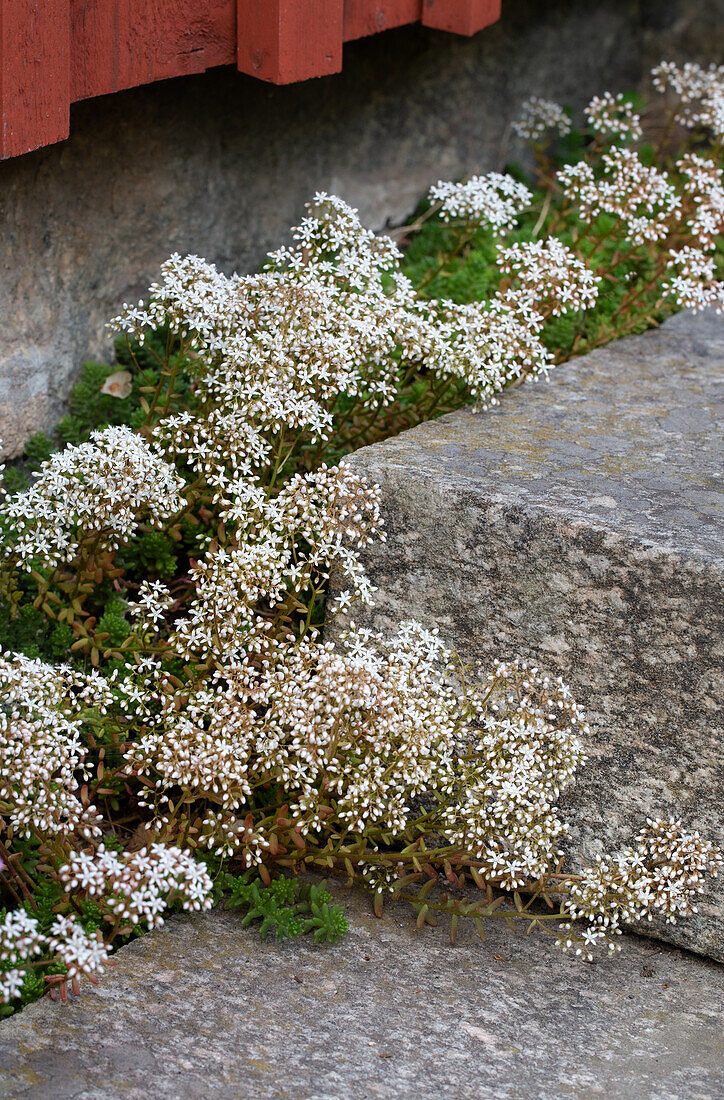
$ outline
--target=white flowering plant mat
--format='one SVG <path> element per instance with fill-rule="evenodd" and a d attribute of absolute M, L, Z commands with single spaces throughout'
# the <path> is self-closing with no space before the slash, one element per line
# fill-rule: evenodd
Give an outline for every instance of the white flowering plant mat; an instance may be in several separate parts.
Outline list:
<path fill-rule="evenodd" d="M 659 914 L 671 921 L 690 912 L 706 876 L 722 863 L 717 849 L 675 819 L 643 821 L 630 846 L 575 874 L 564 865 L 558 797 L 585 760 L 586 720 L 565 684 L 517 661 L 464 670 L 434 630 L 410 621 L 387 639 L 350 625 L 343 643 L 324 641 L 324 624 L 374 596 L 359 551 L 385 533 L 379 493 L 345 466 L 344 454 L 466 402 L 490 405 L 506 387 L 539 375 L 574 354 L 654 323 L 681 306 L 700 308 L 724 302 L 717 276 L 724 212 L 721 153 L 724 118 L 724 71 L 662 64 L 653 73 L 660 108 L 649 116 L 620 94 L 594 98 L 579 129 L 558 105 L 536 98 L 524 105 L 517 135 L 532 145 L 535 175 L 493 173 L 437 186 L 404 235 L 408 251 L 362 227 L 354 209 L 335 196 L 315 195 L 305 218 L 259 274 L 227 276 L 197 256 L 172 256 L 146 297 L 110 322 L 119 339 L 118 364 L 87 364 L 54 440 L 31 439 L 23 468 L 7 470 L 2 506 L 0 710 L 0 991 L 7 1014 L 46 990 L 64 1000 L 85 979 L 96 982 L 115 947 L 176 908 L 200 909 L 222 900 L 267 934 L 333 940 L 346 931 L 344 916 L 324 887 L 297 877 L 318 870 L 368 888 L 377 912 L 390 894 L 409 900 L 420 926 L 447 913 L 453 941 L 460 920 L 517 922 L 590 959 L 595 948 L 614 951 L 621 924 Z M 325 597 L 334 570 L 337 596 Z"/>

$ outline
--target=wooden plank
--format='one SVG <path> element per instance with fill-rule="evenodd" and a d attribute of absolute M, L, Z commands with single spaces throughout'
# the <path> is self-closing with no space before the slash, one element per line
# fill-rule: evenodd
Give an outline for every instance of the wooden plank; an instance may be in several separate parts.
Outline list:
<path fill-rule="evenodd" d="M 161 79 L 201 72 L 213 66 L 236 63 L 236 0 L 71 0 L 73 51 L 71 74 L 73 99 L 81 99 L 137 86 Z"/>
<path fill-rule="evenodd" d="M 69 71 L 70 35 L 69 0 L 0 0 L 0 158 L 12 157 L 64 139 L 69 133 L 70 84 Z"/>
<path fill-rule="evenodd" d="M 237 66 L 241 72 L 277 84 L 286 84 L 341 71 L 342 65 L 343 19 L 344 0 L 238 0 Z"/>
<path fill-rule="evenodd" d="M 419 21 L 422 13 L 422 0 L 345 0 L 343 34 L 344 42 L 375 34 L 379 32 Z"/>
<path fill-rule="evenodd" d="M 462 35 L 470 36 L 499 19 L 501 12 L 501 0 L 423 0 L 422 21 L 425 26 Z"/>

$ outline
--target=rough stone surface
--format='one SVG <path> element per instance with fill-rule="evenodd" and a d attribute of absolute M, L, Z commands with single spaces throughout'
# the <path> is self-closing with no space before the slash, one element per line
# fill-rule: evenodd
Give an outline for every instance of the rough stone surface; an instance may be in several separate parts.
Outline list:
<path fill-rule="evenodd" d="M 432 182 L 497 167 L 522 150 L 509 146 L 509 125 L 524 98 L 534 92 L 579 105 L 604 88 L 631 88 L 661 56 L 718 61 L 724 51 L 724 0 L 599 0 L 504 0 L 502 21 L 469 40 L 412 26 L 347 45 L 341 75 L 278 89 L 227 70 L 158 84 L 74 106 L 70 141 L 0 164 L 0 433 L 7 453 L 17 454 L 29 432 L 55 425 L 73 377 L 84 359 L 109 355 L 110 342 L 103 326 L 126 300 L 135 300 L 157 275 L 160 263 L 174 250 L 203 254 L 227 271 L 253 269 L 301 216 L 303 204 L 318 189 L 333 190 L 360 207 L 365 221 L 374 226 L 403 219 Z"/>
<path fill-rule="evenodd" d="M 485 413 L 457 412 L 351 456 L 352 468 L 381 486 L 389 540 L 370 549 L 365 561 L 377 591 L 375 609 L 354 619 L 385 630 L 406 617 L 435 625 L 466 661 L 488 667 L 493 658 L 525 657 L 568 682 L 588 713 L 591 727 L 589 761 L 565 799 L 575 859 L 589 860 L 601 849 L 622 845 L 645 816 L 676 814 L 724 847 L 722 740 L 724 732 L 724 513 L 721 494 L 724 361 L 724 319 L 681 314 L 656 331 L 625 340 L 555 370 L 550 379 L 506 394 L 500 406 Z M 724 891 L 720 880 L 703 896 L 699 916 L 656 930 L 668 939 L 724 960 Z"/>
<path fill-rule="evenodd" d="M 565 1097 L 577 1100 L 713 1100 L 724 1095 L 724 967 L 639 937 L 624 937 L 622 954 L 592 966 L 562 954 L 548 940 L 493 926 L 485 946 L 464 931 L 453 948 L 443 927 L 416 932 L 410 911 L 396 905 L 376 921 L 365 898 L 339 890 L 348 903 L 351 931 L 339 945 L 316 947 L 307 942 L 263 943 L 230 912 L 178 919 L 118 952 L 116 968 L 98 986 L 64 1008 L 43 1000 L 0 1026 L 0 1095 L 14 1098 L 53 1097 L 57 1100 L 236 1098 L 240 1100 L 462 1100 Z"/>

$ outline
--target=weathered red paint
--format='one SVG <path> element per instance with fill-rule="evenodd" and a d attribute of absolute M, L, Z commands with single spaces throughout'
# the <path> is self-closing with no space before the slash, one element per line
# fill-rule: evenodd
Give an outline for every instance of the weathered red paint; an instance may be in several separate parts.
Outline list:
<path fill-rule="evenodd" d="M 238 11 L 238 41 L 237 64 L 240 71 L 277 84 L 287 84 L 340 71 L 342 66 L 344 0 L 240 0 Z"/>
<path fill-rule="evenodd" d="M 11 157 L 40 146 L 56 142 L 68 137 L 70 96 L 69 75 L 70 29 L 69 0 L 0 0 L 0 157 Z"/>
<path fill-rule="evenodd" d="M 67 138 L 71 102 L 167 78 L 198 73 L 215 66 L 235 64 L 243 72 L 280 85 L 340 71 L 343 42 L 414 22 L 468 35 L 496 20 L 500 13 L 500 0 L 0 0 L 0 158 L 12 157 Z"/>
<path fill-rule="evenodd" d="M 201 72 L 210 67 L 236 63 L 236 3 L 232 0 L 71 0 L 73 46 L 71 68 L 72 99 L 78 100 L 136 86 L 171 77 Z"/>
<path fill-rule="evenodd" d="M 422 19 L 423 24 L 429 27 L 469 36 L 498 20 L 501 13 L 501 0 L 423 0 Z"/>

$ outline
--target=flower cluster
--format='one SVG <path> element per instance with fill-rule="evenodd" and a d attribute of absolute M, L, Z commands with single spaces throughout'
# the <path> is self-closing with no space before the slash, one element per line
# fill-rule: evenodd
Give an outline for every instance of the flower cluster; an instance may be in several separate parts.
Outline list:
<path fill-rule="evenodd" d="M 665 284 L 666 289 L 680 307 L 698 311 L 712 307 L 721 313 L 724 309 L 724 284 L 716 279 L 713 258 L 698 248 L 685 247 L 670 252 L 667 267 L 672 270 L 672 274 Z"/>
<path fill-rule="evenodd" d="M 155 632 L 163 622 L 168 611 L 173 605 L 173 599 L 166 585 L 160 581 L 143 580 L 139 587 L 137 601 L 129 604 L 129 610 L 132 616 L 139 619 L 143 628 Z"/>
<path fill-rule="evenodd" d="M 613 147 L 602 156 L 600 177 L 596 175 L 592 167 L 585 161 L 563 168 L 558 174 L 558 180 L 567 199 L 576 205 L 584 222 L 591 222 L 603 214 L 610 214 L 620 220 L 629 239 L 635 244 L 662 240 L 669 234 L 672 220 L 676 220 L 681 201 L 667 175 L 655 167 L 644 164 L 635 150 Z"/>
<path fill-rule="evenodd" d="M 554 236 L 545 240 L 516 244 L 500 252 L 500 268 L 506 274 L 515 276 L 515 301 L 519 303 L 523 297 L 530 303 L 531 307 L 551 316 L 559 316 L 565 313 L 589 309 L 595 305 L 598 295 L 598 278 L 572 250 Z"/>
<path fill-rule="evenodd" d="M 483 323 L 492 327 L 486 353 L 461 359 L 461 332 L 467 321 L 457 318 L 454 303 L 421 299 L 401 270 L 399 249 L 387 238 L 374 236 L 360 224 L 357 213 L 338 198 L 321 193 L 309 204 L 307 217 L 292 232 L 292 244 L 270 255 L 267 270 L 258 275 L 227 277 L 197 257 L 173 257 L 163 266 L 163 281 L 150 287 L 148 302 L 127 308 L 111 323 L 114 328 L 140 339 L 148 329 L 170 322 L 192 358 L 203 408 L 200 414 L 185 410 L 160 417 L 152 430 L 158 445 L 170 461 L 183 461 L 216 490 L 227 514 L 234 514 L 250 492 L 249 478 L 266 466 L 277 473 L 302 438 L 322 442 L 332 437 L 339 400 L 347 401 L 368 418 L 392 403 L 411 365 L 433 377 L 466 379 L 474 394 L 492 394 L 501 387 L 500 362 L 506 362 L 504 381 L 539 370 L 545 358 L 536 348 L 541 322 L 521 308 L 495 304 Z M 511 177 L 491 172 L 461 184 L 441 184 L 431 192 L 445 220 L 461 220 L 471 227 L 486 225 L 500 234 L 512 228 L 521 210 L 532 200 L 531 191 Z M 531 356 L 518 354 L 523 329 L 536 350 Z"/>
<path fill-rule="evenodd" d="M 675 114 L 676 122 L 689 129 L 710 131 L 716 139 L 724 138 L 724 66 L 712 65 L 706 69 L 695 63 L 688 62 L 681 67 L 672 62 L 662 62 L 652 70 L 654 87 L 661 93 L 672 92 L 678 97 L 678 108 Z"/>
<path fill-rule="evenodd" d="M 442 827 L 451 844 L 473 854 L 485 876 L 513 890 L 542 875 L 561 854 L 559 844 L 567 829 L 557 812 L 556 802 L 585 758 L 582 741 L 589 732 L 582 712 L 560 679 L 552 681 L 537 669 L 518 661 L 508 664 L 498 662 L 480 690 L 474 692 L 471 699 L 478 736 L 458 773 L 459 795 L 443 814 Z"/>
<path fill-rule="evenodd" d="M 162 417 L 154 428 L 155 439 L 170 460 L 182 460 L 228 497 L 227 489 L 267 464 L 276 469 L 298 437 L 326 441 L 334 430 L 335 407 L 340 398 L 351 399 L 362 410 L 389 406 L 397 392 L 402 364 L 414 363 L 448 376 L 460 376 L 457 331 L 445 327 L 445 303 L 422 302 L 400 270 L 400 253 L 390 240 L 376 237 L 361 226 L 356 212 L 336 198 L 320 193 L 309 206 L 309 216 L 292 232 L 293 244 L 270 255 L 268 270 L 259 275 L 227 277 L 197 257 L 173 257 L 164 265 L 162 283 L 152 285 L 148 302 L 127 308 L 112 324 L 115 329 L 141 339 L 149 328 L 170 321 L 194 359 L 205 410 L 199 416 L 187 410 Z M 437 194 L 445 217 L 488 224 L 500 232 L 510 228 L 532 194 L 513 178 L 493 173 L 464 184 L 441 185 Z M 476 389 L 496 388 L 496 377 L 487 378 L 482 363 Z"/>
<path fill-rule="evenodd" d="M 611 951 L 617 947 L 615 937 L 621 933 L 621 925 L 660 916 L 668 923 L 675 923 L 678 917 L 696 912 L 695 898 L 703 891 L 706 875 L 716 876 L 723 865 L 720 851 L 698 835 L 684 830 L 680 821 L 673 818 L 667 820 L 649 820 L 635 839 L 634 846 L 614 857 L 602 857 L 573 883 L 566 906 L 572 920 L 587 920 L 588 926 L 580 938 L 572 933 L 570 924 L 565 924 L 560 942 L 564 950 L 573 947 L 590 960 L 593 946 L 606 944 Z"/>
<path fill-rule="evenodd" d="M 374 827 L 400 833 L 409 821 L 414 798 L 424 791 L 441 788 L 449 771 L 460 719 L 455 693 L 441 681 L 437 666 L 445 651 L 436 637 L 415 623 L 403 624 L 387 646 L 381 638 L 358 631 L 348 652 L 337 652 L 331 644 L 305 645 L 287 653 L 268 679 L 269 703 L 267 731 L 259 748 L 259 760 L 277 775 L 290 799 L 290 808 L 302 832 L 322 827 L 325 802 L 334 806 L 332 821 L 344 832 L 360 833 Z"/>
<path fill-rule="evenodd" d="M 720 306 L 722 296 L 711 257 L 724 226 L 724 186 L 715 144 L 721 137 L 724 102 L 724 68 L 663 63 L 652 71 L 655 90 L 677 96 L 659 141 L 660 151 L 668 145 L 676 122 L 696 132 L 687 152 L 668 161 L 668 171 L 651 162 L 650 147 L 639 151 L 634 147 L 644 136 L 642 118 L 622 94 L 604 93 L 591 99 L 583 114 L 594 138 L 583 158 L 554 174 L 552 161 L 544 156 L 545 138 L 550 136 L 543 109 L 538 124 L 534 107 L 528 110 L 521 131 L 534 140 L 542 182 L 551 194 L 561 189 L 566 207 L 580 219 L 581 229 L 574 235 L 572 255 L 555 236 L 512 248 L 527 253 L 524 267 L 517 255 L 506 261 L 507 249 L 501 253 L 501 269 L 508 274 L 517 274 L 526 293 L 525 279 L 531 278 L 530 299 L 535 308 L 554 316 L 558 302 L 546 293 L 546 278 L 551 277 L 553 287 L 578 276 L 584 293 L 571 295 L 589 309 L 594 304 L 596 272 L 602 273 L 598 291 L 619 304 L 609 315 L 624 332 L 637 330 L 636 313 L 652 318 L 673 306 L 697 309 Z M 610 326 L 604 320 L 596 337 L 587 339 L 586 346 L 595 347 L 611 338 Z M 581 348 L 584 324 L 573 339 L 573 351 Z M 539 253 L 551 250 L 547 269 Z M 550 121 L 555 117 L 554 105 L 545 105 Z M 707 140 L 713 141 L 715 156 L 707 155 Z M 559 256 L 563 267 L 561 278 L 555 273 Z"/>
<path fill-rule="evenodd" d="M 84 896 L 102 900 L 108 912 L 125 924 L 135 925 L 142 921 L 149 927 L 157 927 L 163 924 L 163 914 L 172 900 L 180 900 L 184 910 L 210 909 L 212 883 L 203 866 L 187 853 L 174 846 L 154 844 L 135 852 L 124 852 L 121 858 L 101 844 L 91 853 L 80 851 L 71 852 L 67 863 L 59 868 L 59 878 L 67 888 Z"/>
<path fill-rule="evenodd" d="M 711 160 L 694 153 L 689 153 L 677 161 L 676 167 L 683 179 L 683 191 L 686 208 L 685 215 L 687 228 L 697 246 L 707 251 L 715 250 L 717 237 L 724 232 L 724 174 L 719 166 Z"/>
<path fill-rule="evenodd" d="M 512 127 L 515 133 L 523 140 L 535 144 L 551 133 L 556 133 L 561 136 L 566 136 L 571 130 L 571 121 L 568 115 L 560 105 L 553 101 L 547 100 L 533 95 L 522 104 L 519 117 Z"/>
<path fill-rule="evenodd" d="M 641 119 L 621 93 L 615 95 L 607 92 L 600 96 L 596 96 L 590 101 L 585 110 L 585 117 L 592 131 L 599 136 L 618 142 L 635 141 L 642 137 Z"/>
<path fill-rule="evenodd" d="M 186 698 L 181 712 L 170 699 L 146 733 L 126 754 L 133 771 L 154 780 L 153 801 L 166 808 L 179 788 L 208 806 L 201 828 L 201 843 L 220 854 L 233 854 L 249 863 L 259 862 L 272 841 L 275 822 L 270 817 L 267 829 L 250 827 L 251 792 L 268 783 L 285 790 L 291 818 L 300 834 L 320 830 L 330 814 L 344 832 L 377 826 L 401 831 L 410 813 L 413 796 L 436 785 L 448 767 L 460 717 L 457 697 L 442 683 L 437 666 L 443 649 L 436 637 L 415 624 L 403 624 L 388 647 L 364 631 L 355 632 L 345 652 L 309 638 L 295 645 L 269 646 L 261 673 L 248 662 L 229 667 L 215 677 L 215 685 Z"/>
<path fill-rule="evenodd" d="M 142 520 L 152 525 L 159 525 L 181 509 L 182 480 L 176 471 L 140 436 L 124 425 L 94 433 L 90 442 L 65 449 L 43 463 L 39 476 L 30 489 L 8 500 L 2 508 L 15 527 L 10 549 L 29 571 L 37 560 L 53 568 L 74 558 L 83 539 L 92 540 L 95 551 L 114 549 L 133 536 Z"/>
<path fill-rule="evenodd" d="M 440 215 L 445 222 L 461 222 L 466 225 L 485 226 L 500 234 L 512 229 L 521 211 L 532 202 L 532 194 L 524 184 L 507 175 L 493 172 L 480 176 L 473 176 L 468 180 L 460 183 L 439 181 L 430 191 L 430 201 L 440 204 Z"/>
<path fill-rule="evenodd" d="M 444 352 L 437 361 L 432 354 L 428 362 L 440 374 L 450 373 L 463 379 L 472 396 L 487 404 L 494 404 L 496 395 L 512 380 L 521 376 L 546 374 L 553 357 L 541 341 L 540 333 L 543 327 L 543 317 L 529 296 L 508 294 L 496 297 L 488 303 L 471 303 L 467 304 L 439 303 L 441 324 L 445 332 Z M 446 354 L 450 347 L 454 355 Z"/>
<path fill-rule="evenodd" d="M 177 618 L 168 641 L 174 652 L 185 659 L 214 660 L 222 667 L 252 651 L 264 650 L 275 611 L 294 597 L 323 587 L 333 569 L 349 584 L 350 595 L 369 603 L 371 586 L 360 564 L 359 553 L 376 535 L 382 536 L 378 489 L 367 487 L 345 464 L 335 468 L 321 467 L 309 474 L 297 474 L 268 502 L 250 491 L 243 499 L 243 508 L 236 495 L 223 511 L 237 520 L 237 536 L 222 546 L 213 544 L 206 555 L 189 570 L 195 591 L 185 616 Z M 145 588 L 138 602 L 146 602 L 141 627 L 155 629 L 170 601 L 165 588 L 157 584 L 153 592 Z"/>
<path fill-rule="evenodd" d="M 38 920 L 20 909 L 6 914 L 0 925 L 0 1001 L 11 1001 L 20 994 L 26 973 L 37 964 L 40 956 L 49 956 L 49 961 L 59 961 L 66 969 L 65 979 L 71 979 L 77 988 L 78 978 L 83 975 L 94 980 L 95 975 L 103 973 L 109 952 L 100 934 L 87 934 L 73 916 L 57 916 L 47 935 L 41 931 Z"/>
<path fill-rule="evenodd" d="M 99 817 L 93 806 L 83 805 L 79 796 L 78 779 L 87 775 L 84 763 L 86 753 L 82 739 L 80 711 L 88 706 L 97 708 L 102 713 L 110 702 L 111 692 L 105 680 L 96 674 L 87 676 L 67 666 L 54 667 L 19 655 L 0 657 L 0 797 L 7 807 L 6 813 L 9 824 L 19 835 L 48 837 L 78 834 L 88 837 L 100 834 Z"/>

